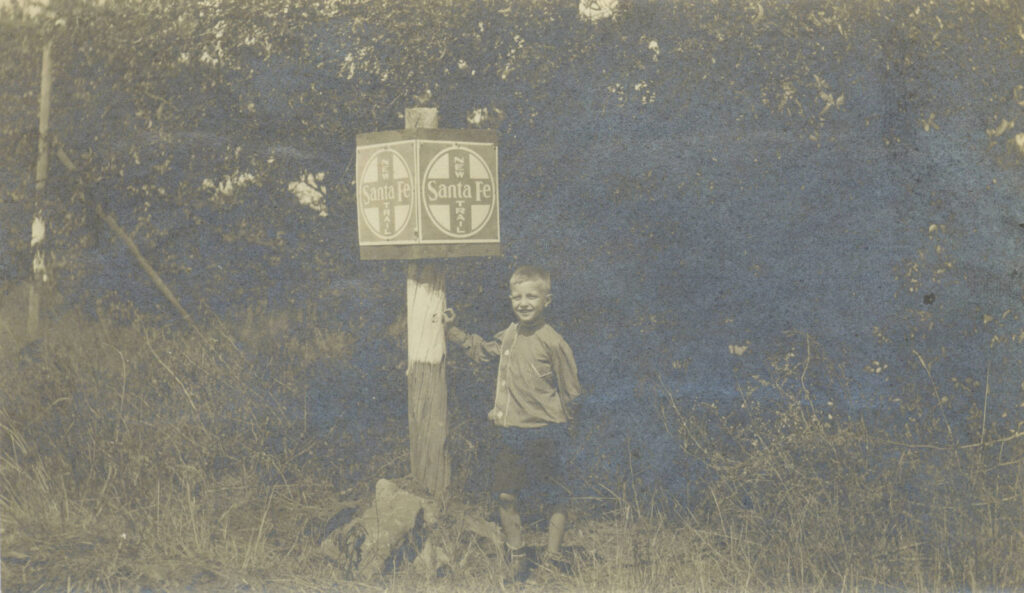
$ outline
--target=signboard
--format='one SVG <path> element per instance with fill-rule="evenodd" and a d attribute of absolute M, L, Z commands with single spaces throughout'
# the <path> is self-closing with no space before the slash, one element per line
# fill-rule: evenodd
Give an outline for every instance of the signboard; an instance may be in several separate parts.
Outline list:
<path fill-rule="evenodd" d="M 371 153 L 360 170 L 361 174 L 357 183 L 359 189 L 360 239 L 362 244 L 363 230 L 369 242 L 414 241 L 415 225 L 411 224 L 415 207 L 414 192 L 416 181 L 413 177 L 414 149 L 412 142 L 402 142 L 383 146 Z"/>
<path fill-rule="evenodd" d="M 411 259 L 500 255 L 499 189 L 498 184 L 497 133 L 489 130 L 454 130 L 418 128 L 409 130 L 357 134 L 356 159 L 356 191 L 360 253 L 361 259 Z"/>

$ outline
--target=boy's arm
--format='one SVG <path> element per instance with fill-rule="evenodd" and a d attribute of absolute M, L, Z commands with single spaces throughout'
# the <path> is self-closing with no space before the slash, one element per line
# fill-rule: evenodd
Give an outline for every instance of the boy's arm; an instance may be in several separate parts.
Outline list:
<path fill-rule="evenodd" d="M 471 359 L 477 362 L 488 362 L 492 357 L 500 355 L 500 343 L 484 341 L 479 335 L 468 333 L 453 325 L 448 325 L 446 329 L 447 338 L 461 347 Z"/>
<path fill-rule="evenodd" d="M 573 353 L 568 344 L 563 339 L 551 353 L 551 361 L 555 376 L 557 380 L 558 392 L 562 400 L 565 411 L 571 421 L 578 407 L 577 398 L 581 395 L 582 391 L 578 376 L 577 368 Z"/>

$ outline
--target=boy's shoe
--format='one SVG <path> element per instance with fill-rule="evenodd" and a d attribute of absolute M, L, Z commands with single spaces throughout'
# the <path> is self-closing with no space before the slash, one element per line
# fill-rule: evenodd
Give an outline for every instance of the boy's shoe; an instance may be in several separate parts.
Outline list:
<path fill-rule="evenodd" d="M 571 562 L 562 553 L 552 553 L 545 551 L 541 558 L 538 566 L 545 571 L 558 574 L 567 574 L 571 572 L 572 566 Z"/>
<path fill-rule="evenodd" d="M 560 554 L 552 554 L 545 552 L 531 564 L 534 569 L 527 577 L 526 584 L 539 585 L 545 585 L 554 583 L 570 574 L 572 570 L 571 562 L 565 557 Z"/>
<path fill-rule="evenodd" d="M 527 557 L 527 548 L 524 546 L 517 549 L 507 548 L 505 556 L 508 570 L 506 582 L 512 582 L 521 583 L 526 581 L 530 575 L 531 564 Z"/>
<path fill-rule="evenodd" d="M 543 580 L 555 579 L 572 574 L 572 562 L 566 557 L 561 554 L 552 554 L 548 552 L 544 552 L 538 560 L 536 564 L 536 578 Z"/>

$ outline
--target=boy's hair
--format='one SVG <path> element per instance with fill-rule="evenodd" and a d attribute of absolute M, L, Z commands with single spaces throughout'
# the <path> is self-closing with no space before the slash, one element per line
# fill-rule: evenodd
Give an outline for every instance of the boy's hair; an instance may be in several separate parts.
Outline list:
<path fill-rule="evenodd" d="M 511 287 L 523 282 L 535 281 L 540 283 L 546 292 L 550 293 L 551 287 L 550 273 L 541 267 L 525 265 L 515 269 L 510 279 L 509 285 Z"/>

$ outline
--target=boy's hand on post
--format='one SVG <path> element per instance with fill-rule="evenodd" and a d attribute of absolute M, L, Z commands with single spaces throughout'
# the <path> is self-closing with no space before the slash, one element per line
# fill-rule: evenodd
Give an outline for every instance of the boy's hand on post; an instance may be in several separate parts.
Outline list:
<path fill-rule="evenodd" d="M 455 316 L 454 312 L 450 308 L 444 312 L 443 317 L 446 324 L 446 337 L 460 346 L 471 360 L 478 363 L 487 362 L 489 357 L 483 346 L 484 342 L 480 336 L 468 333 L 455 326 L 449 324 L 454 320 Z"/>
<path fill-rule="evenodd" d="M 448 339 L 456 343 L 461 346 L 464 346 L 466 341 L 469 339 L 469 335 L 458 327 L 452 325 L 448 325 L 445 332 Z"/>

